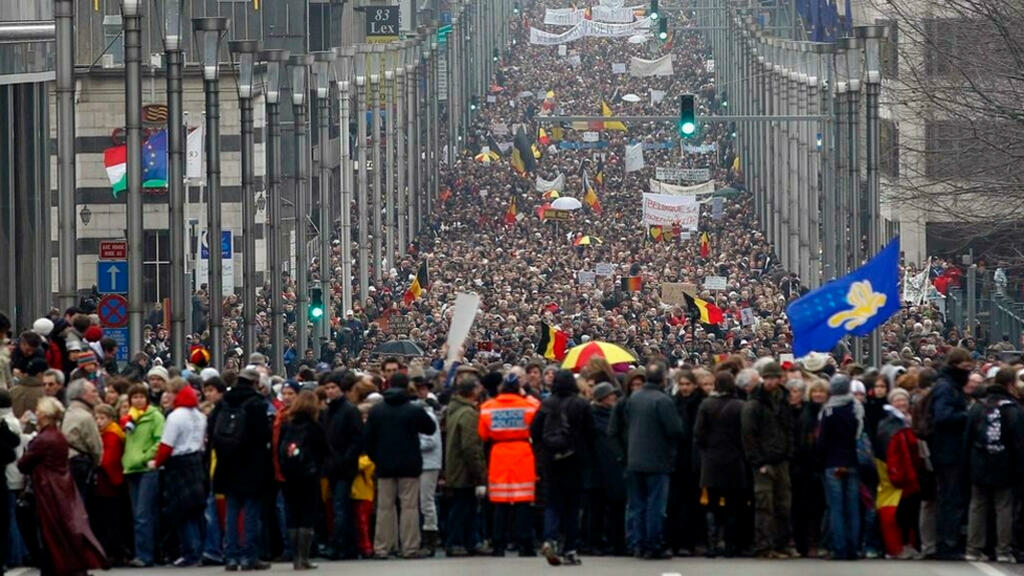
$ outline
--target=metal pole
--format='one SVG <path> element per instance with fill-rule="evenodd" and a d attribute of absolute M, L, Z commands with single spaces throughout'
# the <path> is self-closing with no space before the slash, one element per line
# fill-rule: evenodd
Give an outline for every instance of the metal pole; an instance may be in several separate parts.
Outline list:
<path fill-rule="evenodd" d="M 432 105 L 425 98 L 421 100 L 422 130 L 419 134 L 421 151 L 420 186 L 424 200 L 424 208 L 420 214 L 420 223 L 419 227 L 422 231 L 424 219 L 429 220 L 433 211 L 433 203 L 434 199 L 432 181 L 436 173 L 431 168 L 432 163 L 431 112 Z M 433 94 L 432 77 L 433 64 L 430 57 L 429 43 L 424 41 L 419 48 L 422 50 L 424 95 Z M 483 60 L 488 63 L 492 62 L 492 57 L 488 55 Z"/>
<path fill-rule="evenodd" d="M 205 126 L 207 175 L 207 240 L 209 252 L 209 327 L 210 331 L 212 364 L 219 367 L 223 361 L 223 320 L 222 237 L 220 170 L 219 105 L 219 82 L 215 80 L 204 80 L 205 106 Z"/>
<path fill-rule="evenodd" d="M 827 207 L 822 204 L 821 186 L 819 181 L 821 158 L 821 148 L 818 143 L 823 130 L 821 123 L 806 125 L 807 134 L 809 198 L 809 204 L 811 208 L 809 228 L 809 245 L 811 252 L 811 268 L 808 280 L 808 286 L 813 289 L 819 287 L 823 277 L 827 278 L 827 270 L 831 269 L 832 264 L 829 258 L 828 244 L 821 245 L 820 232 L 821 216 Z M 807 55 L 807 114 L 820 114 L 821 97 L 819 93 L 820 71 L 820 56 L 815 45 L 811 45 L 811 50 Z M 822 256 L 819 263 L 819 252 Z"/>
<path fill-rule="evenodd" d="M 241 176 L 242 198 L 243 274 L 243 307 L 245 327 L 245 342 L 247 352 L 255 352 L 257 347 L 256 262 L 255 215 L 255 178 L 254 173 L 255 151 L 253 102 L 250 83 L 248 95 L 240 92 L 239 99 L 241 134 Z M 232 51 L 254 53 L 259 49 L 255 40 L 233 42 Z"/>
<path fill-rule="evenodd" d="M 847 84 L 845 79 L 837 78 L 836 87 L 833 92 L 836 133 L 834 165 L 836 188 L 835 195 L 838 208 L 837 212 L 838 216 L 836 224 L 837 242 L 837 258 L 836 273 L 837 277 L 844 275 L 849 271 L 849 255 L 847 239 L 849 216 L 849 200 L 847 184 L 847 168 L 848 156 L 846 96 Z M 836 56 L 837 61 L 844 56 L 839 51 Z"/>
<path fill-rule="evenodd" d="M 59 240 L 59 304 L 62 310 L 75 306 L 77 298 L 77 265 L 76 226 L 77 222 L 75 192 L 76 186 L 75 171 L 74 43 L 74 0 L 56 0 L 55 11 L 57 38 L 56 78 L 57 134 L 57 175 L 60 218 L 58 218 Z"/>
<path fill-rule="evenodd" d="M 332 50 L 315 54 L 318 74 L 327 74 L 328 78 L 317 78 L 319 162 L 319 194 L 320 216 L 318 225 L 320 250 L 320 282 L 322 299 L 324 307 L 324 314 L 317 323 L 319 338 L 329 340 L 331 336 L 331 319 L 334 314 L 334 309 L 330 279 L 332 272 L 332 264 L 331 232 L 332 228 L 331 187 L 332 174 L 327 158 L 330 141 L 330 89 L 329 72 L 337 55 Z"/>
<path fill-rule="evenodd" d="M 386 121 L 385 132 L 386 179 L 385 186 L 386 197 L 384 202 L 386 219 L 385 226 L 386 236 L 385 234 L 386 256 L 389 267 L 395 267 L 396 257 L 396 211 L 395 174 L 396 167 L 395 158 L 395 76 L 391 61 L 396 55 L 393 51 L 389 51 L 385 80 Z"/>
<path fill-rule="evenodd" d="M 407 228 L 410 242 L 415 240 L 417 232 L 416 225 L 419 211 L 417 206 L 418 192 L 416 185 L 416 167 L 418 155 L 418 144 L 416 134 L 416 104 L 417 92 L 416 88 L 417 78 L 415 64 L 406 62 L 406 86 L 407 90 L 406 99 L 407 112 L 406 116 L 407 174 L 407 207 L 408 211 Z M 449 94 L 449 100 L 461 98 L 459 93 Z M 410 58 L 415 61 L 415 55 Z"/>
<path fill-rule="evenodd" d="M 406 166 L 408 150 L 404 140 L 407 136 L 405 130 L 407 113 L 406 108 L 406 101 L 407 81 L 405 69 L 405 63 L 409 49 L 406 45 L 400 53 L 401 57 L 395 69 L 397 84 L 394 109 L 396 116 L 394 124 L 394 136 L 397 154 L 395 169 L 397 180 L 396 202 L 397 206 L 397 238 L 399 255 L 406 255 L 409 244 L 406 223 L 408 215 L 407 198 Z"/>
<path fill-rule="evenodd" d="M 426 205 L 422 180 L 425 169 L 424 155 L 421 149 L 422 144 L 423 120 L 423 93 L 420 89 L 420 83 L 421 65 L 419 52 L 414 48 L 414 64 L 412 74 L 409 79 L 412 83 L 412 102 L 414 106 L 414 128 L 412 133 L 414 141 L 412 146 L 414 153 L 412 165 L 414 172 L 411 179 L 411 183 L 414 191 L 415 213 L 414 234 L 410 237 L 415 237 L 422 228 L 423 216 Z"/>
<path fill-rule="evenodd" d="M 438 98 L 432 96 L 429 100 L 431 121 L 430 123 L 431 131 L 429 148 L 432 154 L 432 161 L 429 167 L 431 178 L 431 195 L 437 201 L 440 196 L 440 158 L 441 154 L 440 139 L 440 104 Z M 436 94 L 440 79 L 439 53 L 436 40 L 432 40 L 430 44 L 431 52 L 431 59 L 434 63 L 427 94 Z M 503 19 L 505 14 L 501 13 Z"/>
<path fill-rule="evenodd" d="M 354 51 L 353 47 L 343 47 L 342 52 L 341 74 L 338 84 L 340 101 L 341 149 L 341 241 L 342 263 L 342 299 L 343 307 L 346 311 L 352 309 L 352 257 L 351 234 L 351 215 L 353 180 L 350 141 L 352 135 L 350 130 L 351 112 L 351 68 Z"/>
<path fill-rule="evenodd" d="M 357 107 L 357 117 L 358 133 L 356 138 L 358 161 L 358 226 L 360 299 L 365 299 L 369 291 L 369 266 L 368 201 L 369 197 L 366 161 L 367 161 L 367 140 L 366 136 L 367 128 L 366 116 L 367 112 L 366 59 L 366 54 L 361 51 L 357 54 L 356 67 Z"/>
<path fill-rule="evenodd" d="M 298 350 L 301 355 L 310 346 L 307 315 L 309 295 L 308 288 L 308 279 L 309 259 L 307 253 L 309 206 L 311 198 L 310 178 L 311 154 L 309 134 L 307 98 L 309 89 L 306 80 L 314 57 L 310 54 L 295 54 L 290 57 L 289 64 L 293 74 L 292 93 L 292 102 L 295 131 L 295 228 L 296 262 L 295 267 L 296 289 L 296 340 L 299 346 Z"/>
<path fill-rule="evenodd" d="M 186 333 L 186 306 L 192 301 L 185 275 L 185 253 L 186 235 L 184 173 L 184 119 L 182 97 L 182 53 L 176 42 L 172 44 L 169 37 L 166 42 L 167 73 L 168 151 L 169 233 L 171 264 L 171 283 L 170 287 L 172 360 L 175 367 L 184 368 L 187 360 Z"/>
<path fill-rule="evenodd" d="M 380 85 L 381 47 L 373 45 L 373 55 L 369 72 L 370 88 L 370 107 L 372 111 L 371 141 L 373 164 L 373 183 L 372 206 L 373 212 L 372 227 L 373 257 L 372 266 L 374 280 L 379 283 L 382 279 L 382 212 L 384 196 L 381 184 L 382 165 L 380 139 L 381 134 L 380 127 L 381 112 Z"/>
<path fill-rule="evenodd" d="M 282 159 L 280 109 L 280 80 L 276 78 L 273 85 L 268 82 L 265 102 L 269 135 L 266 149 L 269 186 L 269 195 L 270 225 L 268 233 L 268 268 L 271 284 L 271 344 L 273 355 L 272 366 L 276 374 L 284 376 L 286 372 L 283 361 L 284 341 L 283 283 L 281 266 L 284 261 L 283 247 L 281 242 L 282 224 Z M 268 50 L 263 53 L 263 57 L 280 71 L 289 57 L 289 52 L 282 50 Z"/>
<path fill-rule="evenodd" d="M 787 188 L 789 196 L 789 211 L 790 233 L 789 241 L 790 253 L 790 259 L 789 271 L 798 273 L 801 269 L 800 234 L 800 192 L 798 168 L 798 141 L 799 125 L 787 125 L 785 146 L 787 162 Z M 797 98 L 797 71 L 794 66 L 795 47 L 793 41 L 787 41 L 785 53 L 786 70 L 783 78 L 783 82 L 787 96 L 787 113 L 794 114 L 798 105 Z"/>
<path fill-rule="evenodd" d="M 965 333 L 972 337 L 977 337 L 976 324 L 977 293 L 977 265 L 972 263 L 968 268 L 967 273 L 967 316 L 965 329 Z"/>
<path fill-rule="evenodd" d="M 141 66 L 141 17 L 139 0 L 122 0 L 122 8 L 124 41 L 126 126 L 127 162 L 126 209 L 127 213 L 128 272 L 129 354 L 133 355 L 143 350 L 142 333 L 144 318 L 143 285 L 142 278 L 144 239 L 141 189 L 142 185 Z"/>
<path fill-rule="evenodd" d="M 887 29 L 883 26 L 868 26 L 856 28 L 857 36 L 862 39 L 865 51 L 866 75 L 866 170 L 868 217 L 867 233 L 869 254 L 872 258 L 882 249 L 880 202 L 880 185 L 879 162 L 880 135 L 879 100 L 881 83 L 880 40 L 885 37 Z M 882 361 L 880 330 L 876 329 L 870 333 L 870 349 L 871 359 L 874 364 L 880 365 Z"/>
<path fill-rule="evenodd" d="M 833 49 L 829 47 L 819 52 L 819 68 L 821 72 L 820 82 L 822 87 L 817 104 L 822 115 L 830 119 L 818 123 L 822 141 L 819 156 L 821 176 L 822 216 L 821 226 L 822 234 L 822 250 L 825 262 L 821 281 L 826 282 L 836 278 L 838 267 L 837 189 L 835 163 L 836 154 L 834 148 L 837 141 L 836 134 L 835 114 L 833 107 L 836 100 L 833 94 L 836 88 L 835 76 L 832 65 L 833 59 Z"/>
<path fill-rule="evenodd" d="M 849 123 L 847 133 L 849 145 L 848 153 L 849 161 L 849 177 L 851 232 L 850 237 L 851 241 L 852 269 L 860 266 L 864 258 L 862 252 L 862 194 L 860 174 L 859 148 L 860 132 L 859 110 L 860 104 L 860 78 L 851 75 L 847 94 Z"/>

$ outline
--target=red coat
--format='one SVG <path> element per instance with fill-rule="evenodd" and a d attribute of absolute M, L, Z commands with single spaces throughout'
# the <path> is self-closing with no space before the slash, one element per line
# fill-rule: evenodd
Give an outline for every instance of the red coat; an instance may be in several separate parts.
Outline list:
<path fill-rule="evenodd" d="M 115 498 L 119 493 L 119 487 L 123 485 L 124 475 L 122 461 L 125 444 L 125 436 L 119 425 L 114 421 L 100 434 L 103 446 L 102 459 L 100 465 L 100 470 L 97 479 L 96 491 L 99 496 L 107 498 Z"/>
<path fill-rule="evenodd" d="M 108 563 L 101 545 L 91 531 L 86 511 L 69 470 L 68 461 L 69 447 L 63 435 L 56 426 L 48 426 L 41 431 L 29 445 L 18 463 L 19 470 L 30 476 L 35 496 L 37 517 L 46 549 L 51 555 L 55 572 L 59 576 L 80 574 L 92 569 L 108 569 Z"/>
<path fill-rule="evenodd" d="M 920 491 L 920 485 L 917 471 L 922 465 L 919 454 L 918 441 L 911 428 L 902 428 L 890 438 L 886 452 L 886 459 L 887 471 L 891 483 L 896 487 L 902 490 L 904 496 L 910 496 Z"/>

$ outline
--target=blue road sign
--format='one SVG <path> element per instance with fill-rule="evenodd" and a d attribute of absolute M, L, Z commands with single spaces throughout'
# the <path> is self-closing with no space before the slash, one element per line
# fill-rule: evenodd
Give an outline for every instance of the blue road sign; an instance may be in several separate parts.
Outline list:
<path fill-rule="evenodd" d="M 128 266 L 126 261 L 99 261 L 97 264 L 97 284 L 98 292 L 102 294 L 124 294 L 128 293 L 129 278 L 128 277 Z"/>
<path fill-rule="evenodd" d="M 126 362 L 129 360 L 128 347 L 128 328 L 104 328 L 103 332 L 104 336 L 110 337 L 118 343 L 116 355 L 116 360 L 120 362 Z"/>
<path fill-rule="evenodd" d="M 232 236 L 232 230 L 222 230 L 221 245 L 222 255 L 222 259 L 233 259 Z M 200 258 L 208 261 L 209 257 L 208 236 L 204 230 L 201 234 Z"/>

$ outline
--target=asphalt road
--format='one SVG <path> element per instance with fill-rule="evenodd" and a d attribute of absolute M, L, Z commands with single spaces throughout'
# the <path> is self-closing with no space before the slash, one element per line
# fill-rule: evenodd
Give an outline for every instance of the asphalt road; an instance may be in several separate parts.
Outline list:
<path fill-rule="evenodd" d="M 647 561 L 619 558 L 584 558 L 582 567 L 548 567 L 542 558 L 525 559 L 515 558 L 496 559 L 486 558 L 369 561 L 345 562 L 320 562 L 320 569 L 311 574 L 358 574 L 362 576 L 481 576 L 530 576 L 539 571 L 550 573 L 573 572 L 588 576 L 755 576 L 861 576 L 874 574 L 888 576 L 1019 576 L 1024 573 L 1024 566 L 1017 566 L 961 562 L 883 561 L 832 562 L 819 560 L 679 559 L 663 561 Z M 122 574 L 132 573 L 147 576 L 209 576 L 226 574 L 221 567 L 183 569 L 165 567 L 144 570 L 120 569 L 111 572 Z M 272 570 L 263 574 L 283 574 L 292 572 L 291 564 L 275 564 Z M 17 569 L 6 572 L 7 576 L 35 576 L 39 572 L 28 569 Z"/>

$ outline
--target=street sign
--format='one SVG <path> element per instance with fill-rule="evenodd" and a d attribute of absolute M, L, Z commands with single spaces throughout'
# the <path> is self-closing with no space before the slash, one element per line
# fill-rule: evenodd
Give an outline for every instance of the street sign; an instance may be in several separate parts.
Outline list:
<path fill-rule="evenodd" d="M 99 256 L 100 260 L 127 260 L 127 242 L 124 240 L 112 240 L 110 241 L 100 241 Z"/>
<path fill-rule="evenodd" d="M 366 43 L 387 43 L 399 40 L 400 12 L 400 6 L 372 6 L 367 8 L 365 12 L 366 31 Z"/>
<path fill-rule="evenodd" d="M 105 336 L 114 339 L 117 343 L 116 360 L 120 362 L 126 362 L 129 360 L 128 337 L 128 328 L 105 328 L 103 332 Z"/>
<path fill-rule="evenodd" d="M 229 296 L 234 294 L 235 286 L 233 251 L 233 234 L 231 230 L 222 230 L 221 242 L 222 290 L 222 296 Z M 204 229 L 200 234 L 200 258 L 196 265 L 197 287 L 209 282 L 209 269 L 210 253 L 207 233 Z"/>
<path fill-rule="evenodd" d="M 122 260 L 97 261 L 97 288 L 99 293 L 104 294 L 126 294 L 128 291 L 128 266 L 126 261 Z"/>
<path fill-rule="evenodd" d="M 107 294 L 100 299 L 97 309 L 97 311 L 101 324 L 104 328 L 121 328 L 127 326 L 128 322 L 128 305 L 127 300 L 123 295 L 117 294 Z"/>

